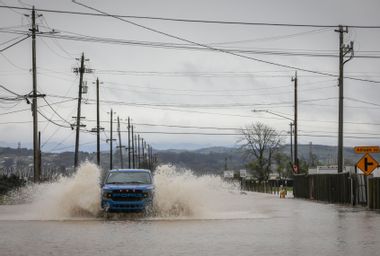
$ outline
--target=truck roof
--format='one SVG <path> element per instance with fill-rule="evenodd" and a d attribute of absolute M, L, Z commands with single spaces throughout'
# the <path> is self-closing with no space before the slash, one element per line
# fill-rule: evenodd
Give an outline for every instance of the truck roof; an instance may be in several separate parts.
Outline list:
<path fill-rule="evenodd" d="M 108 172 L 142 172 L 151 173 L 151 171 L 146 169 L 113 169 Z"/>

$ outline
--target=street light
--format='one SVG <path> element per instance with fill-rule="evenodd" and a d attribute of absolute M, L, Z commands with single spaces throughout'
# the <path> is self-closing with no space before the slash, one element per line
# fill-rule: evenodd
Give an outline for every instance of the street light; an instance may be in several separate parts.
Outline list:
<path fill-rule="evenodd" d="M 288 120 L 292 121 L 294 120 L 284 115 L 279 114 L 265 109 L 263 110 L 254 109 L 251 111 L 256 113 L 260 112 L 263 112 L 278 116 Z"/>

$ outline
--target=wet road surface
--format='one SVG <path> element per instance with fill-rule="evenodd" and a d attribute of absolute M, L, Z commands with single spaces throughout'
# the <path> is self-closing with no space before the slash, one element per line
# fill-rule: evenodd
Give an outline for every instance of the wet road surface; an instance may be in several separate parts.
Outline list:
<path fill-rule="evenodd" d="M 240 194 L 232 193 L 225 202 L 228 206 L 202 217 L 187 216 L 143 219 L 139 218 L 108 220 L 98 218 L 76 218 L 60 220 L 28 220 L 22 212 L 24 205 L 0 206 L 0 255 L 147 255 L 343 255 L 347 256 L 368 255 L 380 255 L 380 214 L 362 209 L 306 201 L 289 198 L 284 200 L 271 195 L 255 193 Z"/>

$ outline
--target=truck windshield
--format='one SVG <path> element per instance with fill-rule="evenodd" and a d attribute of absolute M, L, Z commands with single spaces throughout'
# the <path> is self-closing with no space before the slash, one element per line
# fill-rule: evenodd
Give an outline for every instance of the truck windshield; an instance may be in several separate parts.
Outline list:
<path fill-rule="evenodd" d="M 146 172 L 111 172 L 107 178 L 106 183 L 107 184 L 151 184 L 152 182 L 150 174 Z"/>

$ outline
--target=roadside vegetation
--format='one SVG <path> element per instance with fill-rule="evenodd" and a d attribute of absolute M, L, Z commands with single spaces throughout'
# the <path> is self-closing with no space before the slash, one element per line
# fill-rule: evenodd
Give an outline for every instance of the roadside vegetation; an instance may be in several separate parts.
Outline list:
<path fill-rule="evenodd" d="M 6 195 L 11 191 L 15 189 L 19 188 L 25 185 L 27 183 L 22 179 L 21 179 L 17 176 L 13 174 L 9 176 L 3 175 L 0 176 L 0 204 L 3 203 L 4 200 Z"/>

